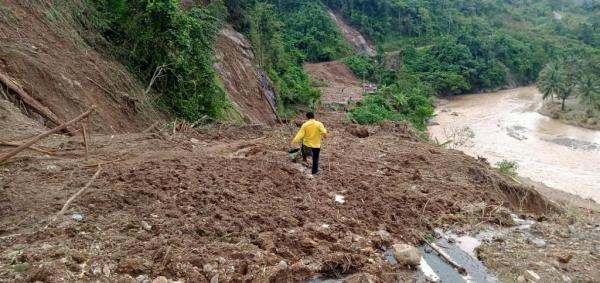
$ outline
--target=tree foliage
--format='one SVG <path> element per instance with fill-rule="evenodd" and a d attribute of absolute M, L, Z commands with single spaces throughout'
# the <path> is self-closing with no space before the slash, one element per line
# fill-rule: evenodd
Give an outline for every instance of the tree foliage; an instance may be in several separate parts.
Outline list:
<path fill-rule="evenodd" d="M 225 13 L 224 5 L 218 2 L 205 6 L 196 5 L 187 10 L 181 8 L 178 1 L 166 0 L 136 0 L 132 1 L 120 0 L 100 0 L 96 1 L 88 1 L 93 27 L 99 30 L 112 45 L 117 56 L 144 82 L 150 82 L 157 68 L 163 66 L 163 75 L 154 82 L 153 88 L 161 94 L 161 102 L 176 115 L 192 121 L 198 120 L 205 116 L 220 117 L 226 104 L 224 90 L 216 83 L 215 74 L 212 64 L 212 44 L 215 36 L 221 28 Z"/>

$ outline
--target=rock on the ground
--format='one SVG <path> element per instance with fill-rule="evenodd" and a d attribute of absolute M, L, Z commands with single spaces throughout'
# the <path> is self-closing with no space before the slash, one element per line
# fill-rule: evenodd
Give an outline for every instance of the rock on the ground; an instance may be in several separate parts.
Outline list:
<path fill-rule="evenodd" d="M 141 275 L 137 276 L 135 280 L 136 280 L 136 283 L 150 283 L 150 281 L 148 277 L 149 276 L 144 275 Z"/>
<path fill-rule="evenodd" d="M 529 270 L 526 270 L 524 274 L 524 278 L 528 280 L 533 282 L 537 282 L 541 279 L 539 275 L 533 271 Z"/>
<path fill-rule="evenodd" d="M 535 238 L 537 239 L 533 239 L 529 241 L 536 246 L 538 248 L 542 248 L 546 247 L 546 242 L 542 239 L 541 239 Z"/>
<path fill-rule="evenodd" d="M 151 282 L 154 283 L 169 283 L 169 282 L 167 278 L 163 276 L 160 276 L 156 278 Z"/>
<path fill-rule="evenodd" d="M 517 281 L 519 283 L 525 283 L 526 281 L 525 277 L 521 275 L 522 276 L 518 276 Z"/>
<path fill-rule="evenodd" d="M 376 281 L 375 277 L 369 274 L 365 273 L 358 273 L 346 278 L 346 279 L 343 280 L 342 283 L 375 283 Z"/>
<path fill-rule="evenodd" d="M 399 264 L 405 265 L 416 266 L 420 264 L 421 259 L 421 255 L 418 249 L 413 246 L 406 244 L 396 244 L 392 246 L 394 251 L 394 255 Z"/>

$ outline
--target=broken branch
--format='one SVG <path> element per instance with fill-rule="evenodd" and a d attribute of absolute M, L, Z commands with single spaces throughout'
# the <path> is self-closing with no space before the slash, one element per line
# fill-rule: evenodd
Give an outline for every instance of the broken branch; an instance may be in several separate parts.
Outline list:
<path fill-rule="evenodd" d="M 70 197 L 63 206 L 61 210 L 56 214 L 52 222 L 53 222 L 61 215 L 65 213 L 71 203 L 80 195 L 86 190 L 90 187 L 94 180 L 100 175 L 102 168 L 101 166 L 98 166 L 98 170 L 96 172 L 92 177 L 86 184 L 86 185 L 77 192 Z"/>
<path fill-rule="evenodd" d="M 93 107 L 79 116 L 70 121 L 58 126 L 51 130 L 41 134 L 32 139 L 6 154 L 0 157 L 0 165 L 6 161 L 20 152 L 30 147 L 37 142 L 42 139 L 54 133 L 61 131 L 66 128 L 75 123 L 88 116 L 95 110 L 95 105 Z"/>

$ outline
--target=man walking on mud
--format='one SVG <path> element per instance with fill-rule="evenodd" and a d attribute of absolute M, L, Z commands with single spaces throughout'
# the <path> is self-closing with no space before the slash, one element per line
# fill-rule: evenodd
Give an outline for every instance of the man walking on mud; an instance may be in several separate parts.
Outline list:
<path fill-rule="evenodd" d="M 312 174 L 314 175 L 318 173 L 320 151 L 321 145 L 321 137 L 327 137 L 328 135 L 327 131 L 322 123 L 316 120 L 315 119 L 315 114 L 312 112 L 308 112 L 306 115 L 307 121 L 303 124 L 295 137 L 292 142 L 292 146 L 297 145 L 302 139 L 302 146 L 301 150 L 304 163 L 307 162 L 307 157 L 312 155 Z"/>

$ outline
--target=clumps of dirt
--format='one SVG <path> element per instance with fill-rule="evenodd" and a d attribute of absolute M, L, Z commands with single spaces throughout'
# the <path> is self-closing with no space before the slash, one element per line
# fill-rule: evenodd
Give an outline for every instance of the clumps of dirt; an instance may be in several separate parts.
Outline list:
<path fill-rule="evenodd" d="M 42 160 L 30 152 L 27 159 L 17 159 L 0 171 L 0 213 L 1 238 L 0 280 L 23 282 L 38 268 L 49 268 L 43 281 L 54 282 L 76 277 L 78 282 L 113 281 L 130 281 L 137 277 L 179 279 L 189 282 L 205 282 L 217 278 L 221 281 L 304 281 L 308 278 L 347 275 L 364 272 L 384 281 L 395 281 L 413 276 L 412 271 L 386 261 L 383 253 L 396 243 L 418 244 L 435 227 L 490 221 L 500 205 L 530 213 L 543 213 L 534 201 L 515 203 L 512 199 L 517 187 L 483 163 L 455 151 L 450 151 L 420 142 L 407 127 L 397 124 L 375 126 L 369 139 L 357 139 L 345 131 L 343 113 L 320 116 L 333 136 L 323 142 L 321 173 L 312 179 L 302 165 L 289 162 L 286 152 L 296 127 L 208 129 L 164 139 L 151 135 L 132 135 L 94 138 L 93 157 L 109 161 L 121 155 L 124 160 L 104 166 L 103 172 L 86 193 L 75 200 L 65 217 L 43 230 L 49 216 L 59 211 L 66 199 L 84 185 L 96 169 L 82 167 L 79 159 Z M 16 273 L 9 255 L 19 251 L 31 269 Z M 483 213 L 469 213 L 469 204 L 482 203 Z M 83 215 L 81 222 L 71 219 L 73 212 Z"/>
<path fill-rule="evenodd" d="M 354 124 L 352 125 L 351 125 L 346 128 L 346 132 L 347 132 L 356 137 L 361 138 L 366 138 L 370 136 L 370 134 L 368 128 L 363 126 L 359 126 Z"/>

